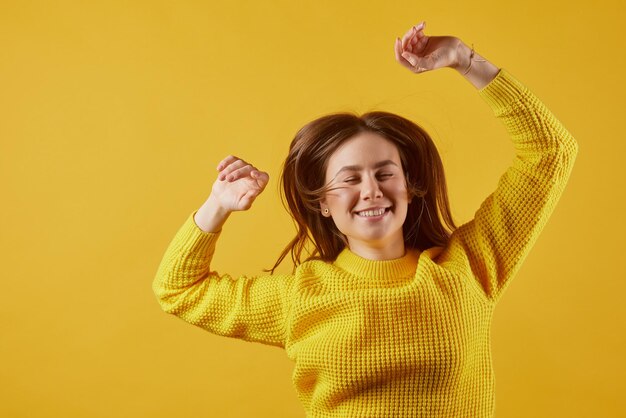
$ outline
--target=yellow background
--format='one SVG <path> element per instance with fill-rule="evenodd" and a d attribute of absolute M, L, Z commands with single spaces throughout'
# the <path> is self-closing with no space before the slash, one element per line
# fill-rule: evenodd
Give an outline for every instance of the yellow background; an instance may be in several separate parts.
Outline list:
<path fill-rule="evenodd" d="M 269 172 L 273 179 L 250 212 L 233 214 L 225 228 L 214 263 L 219 272 L 256 274 L 271 265 L 294 231 L 276 193 L 279 170 L 293 135 L 305 123 L 328 112 L 382 110 L 399 113 L 423 125 L 437 143 L 447 171 L 452 208 L 458 224 L 468 221 L 511 162 L 514 154 L 506 131 L 470 84 L 450 69 L 415 76 L 394 61 L 393 40 L 423 19 L 429 35 L 457 35 L 493 63 L 510 71 L 543 101 L 577 139 L 581 150 L 568 187 L 544 232 L 496 310 L 492 339 L 496 382 L 496 417 L 613 417 L 625 410 L 624 326 L 626 317 L 624 255 L 624 113 L 624 2 L 528 1 L 517 3 L 487 0 L 449 2 L 434 1 L 136 1 L 61 2 L 0 1 L 0 158 L 1 192 L 0 417 L 304 417 L 303 410 L 291 385 L 292 364 L 281 349 L 212 335 L 161 312 L 150 285 L 166 247 L 180 225 L 208 196 L 218 161 L 231 152 Z"/>

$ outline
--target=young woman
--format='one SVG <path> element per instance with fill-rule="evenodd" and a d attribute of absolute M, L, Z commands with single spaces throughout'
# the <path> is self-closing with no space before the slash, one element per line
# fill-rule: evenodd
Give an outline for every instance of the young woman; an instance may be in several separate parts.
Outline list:
<path fill-rule="evenodd" d="M 361 116 L 344 113 L 325 116 L 306 124 L 294 137 L 281 177 L 285 199 L 299 230 L 274 267 L 289 253 L 297 266 L 292 274 L 233 278 L 215 272 L 210 264 L 223 223 L 233 211 L 248 210 L 268 183 L 269 175 L 241 159 L 230 155 L 218 164 L 218 177 L 206 202 L 189 216 L 171 242 L 160 265 L 153 286 L 163 310 L 216 334 L 282 347 L 295 363 L 293 383 L 309 417 L 396 417 L 415 416 L 474 417 L 493 416 L 495 405 L 495 384 L 490 347 L 490 327 L 494 307 L 531 248 L 562 194 L 577 153 L 577 142 L 541 102 L 506 70 L 495 67 L 456 37 L 425 35 L 423 22 L 395 41 L 396 61 L 416 74 L 449 66 L 472 83 L 510 133 L 518 157 L 501 178 L 496 189 L 481 205 L 473 220 L 457 228 L 450 214 L 442 164 L 432 140 L 419 126 L 399 116 L 384 112 L 371 112 Z"/>

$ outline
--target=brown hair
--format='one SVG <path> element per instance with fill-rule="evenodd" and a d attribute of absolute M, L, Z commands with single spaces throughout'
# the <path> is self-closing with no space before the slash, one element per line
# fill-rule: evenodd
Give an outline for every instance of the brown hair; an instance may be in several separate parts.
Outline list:
<path fill-rule="evenodd" d="M 280 179 L 282 201 L 295 223 L 297 234 L 284 249 L 272 269 L 267 271 L 273 272 L 290 251 L 294 267 L 301 264 L 303 250 L 309 254 L 305 261 L 315 259 L 334 261 L 338 254 L 347 246 L 347 242 L 330 217 L 322 217 L 319 203 L 328 188 L 324 183 L 328 159 L 342 143 L 362 132 L 373 132 L 389 140 L 397 146 L 407 182 L 407 187 L 411 200 L 403 227 L 405 246 L 422 250 L 435 246 L 443 246 L 448 240 L 452 231 L 457 228 L 450 212 L 443 166 L 434 142 L 422 128 L 410 120 L 388 112 L 375 111 L 366 113 L 361 116 L 346 112 L 327 115 L 311 121 L 299 130 L 291 143 L 288 155 L 284 163 Z M 421 222 L 424 210 L 427 214 L 427 221 Z"/>

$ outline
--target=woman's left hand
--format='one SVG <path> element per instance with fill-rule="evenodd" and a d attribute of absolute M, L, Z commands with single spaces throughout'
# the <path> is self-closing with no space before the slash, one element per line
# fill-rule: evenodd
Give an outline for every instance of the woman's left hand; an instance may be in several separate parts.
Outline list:
<path fill-rule="evenodd" d="M 397 38 L 395 44 L 395 53 L 396 59 L 399 63 L 413 72 L 420 73 L 446 67 L 456 68 L 458 65 L 458 51 L 463 42 L 459 39 L 451 36 L 426 36 L 424 33 L 425 21 L 411 28 L 404 36 L 401 40 Z"/>

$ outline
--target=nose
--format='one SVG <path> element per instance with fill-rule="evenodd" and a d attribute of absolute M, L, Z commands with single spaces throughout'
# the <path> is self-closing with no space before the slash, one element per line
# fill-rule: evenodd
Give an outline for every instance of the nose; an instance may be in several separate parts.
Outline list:
<path fill-rule="evenodd" d="M 369 200 L 381 198 L 383 194 L 379 186 L 378 181 L 370 176 L 365 176 L 361 184 L 361 198 L 364 200 Z"/>

